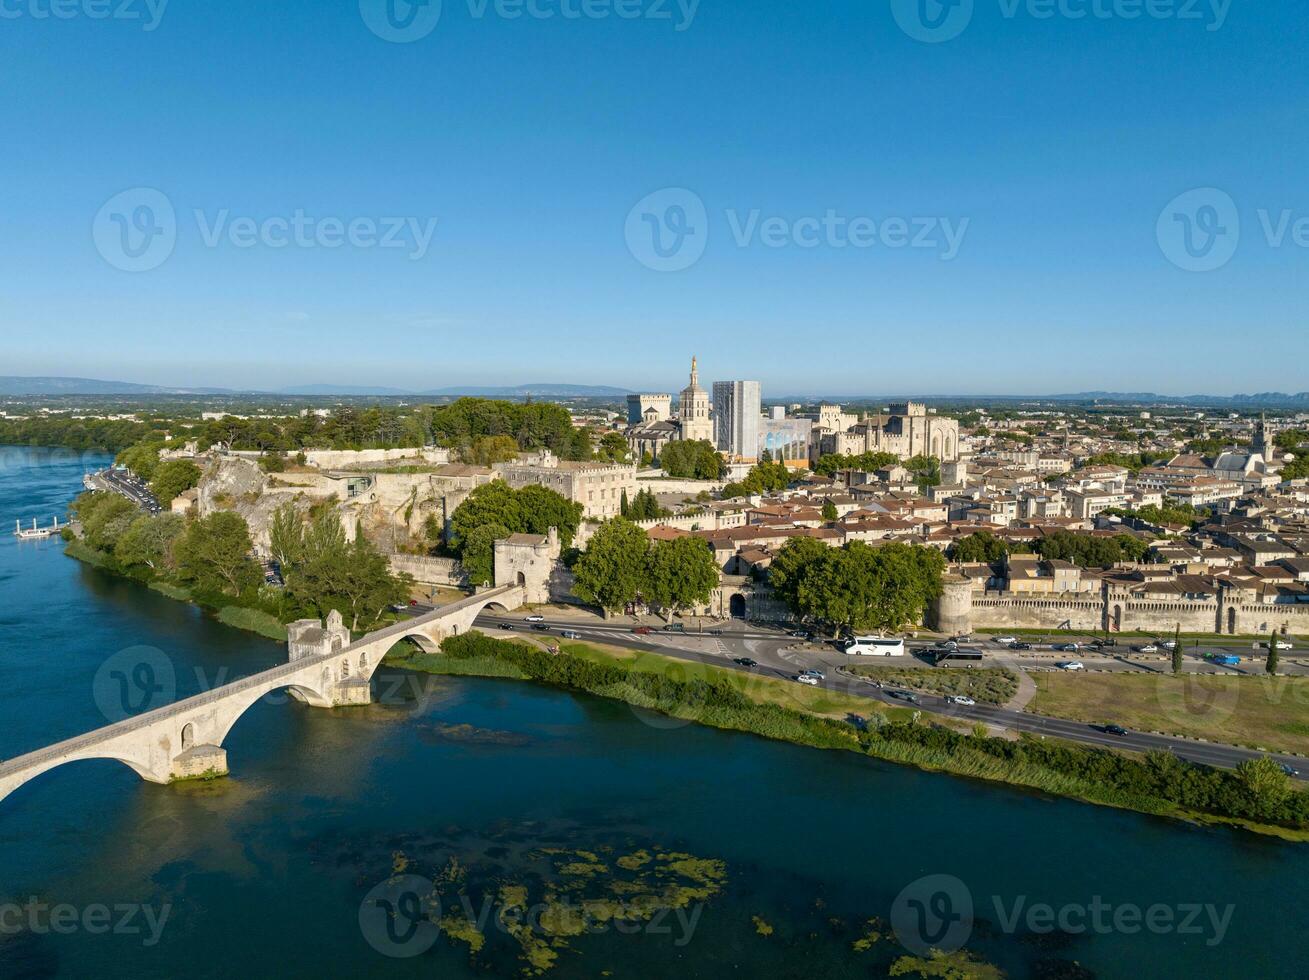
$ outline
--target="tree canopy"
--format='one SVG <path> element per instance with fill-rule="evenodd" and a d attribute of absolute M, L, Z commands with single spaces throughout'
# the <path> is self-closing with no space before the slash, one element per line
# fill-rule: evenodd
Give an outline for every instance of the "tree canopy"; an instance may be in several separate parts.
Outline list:
<path fill-rule="evenodd" d="M 669 477 L 681 479 L 718 480 L 725 475 L 726 465 L 714 446 L 709 441 L 699 440 L 675 441 L 667 443 L 660 452 L 660 466 Z"/>

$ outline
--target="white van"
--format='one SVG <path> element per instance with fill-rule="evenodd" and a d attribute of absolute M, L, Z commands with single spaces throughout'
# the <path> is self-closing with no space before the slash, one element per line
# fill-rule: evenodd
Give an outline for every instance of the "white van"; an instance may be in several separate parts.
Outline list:
<path fill-rule="evenodd" d="M 904 656 L 906 651 L 904 640 L 900 638 L 889 638 L 873 636 L 854 637 L 845 645 L 844 652 L 848 655 L 877 656 Z"/>

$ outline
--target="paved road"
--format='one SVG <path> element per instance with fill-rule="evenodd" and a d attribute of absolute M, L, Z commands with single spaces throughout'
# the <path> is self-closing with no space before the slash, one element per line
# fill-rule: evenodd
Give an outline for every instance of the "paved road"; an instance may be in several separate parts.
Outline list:
<path fill-rule="evenodd" d="M 827 689 L 879 701 L 891 706 L 912 706 L 928 712 L 1091 745 L 1138 752 L 1166 750 L 1187 761 L 1230 769 L 1245 760 L 1262 754 L 1236 747 L 1137 732 L 1122 736 L 1108 734 L 1093 725 L 979 704 L 971 707 L 948 704 L 942 698 L 919 693 L 917 705 L 908 705 L 870 682 L 837 672 L 850 659 L 833 648 L 801 643 L 778 631 L 726 628 L 721 635 L 663 632 L 656 626 L 650 635 L 633 634 L 631 626 L 573 619 L 548 619 L 539 632 L 521 616 L 483 615 L 475 623 L 482 628 L 506 628 L 532 635 L 557 635 L 569 629 L 586 639 L 791 681 L 801 668 L 822 668 L 827 675 L 823 683 Z M 906 657 L 887 662 L 894 666 L 933 669 L 916 658 Z M 1305 761 L 1292 756 L 1273 755 L 1279 761 L 1298 771 Z M 748 668 L 733 662 L 736 657 L 749 657 L 759 664 Z"/>
<path fill-rule="evenodd" d="M 147 485 L 130 472 L 108 469 L 94 475 L 103 484 L 106 489 L 124 496 L 149 514 L 156 515 L 162 511 L 161 504 Z"/>

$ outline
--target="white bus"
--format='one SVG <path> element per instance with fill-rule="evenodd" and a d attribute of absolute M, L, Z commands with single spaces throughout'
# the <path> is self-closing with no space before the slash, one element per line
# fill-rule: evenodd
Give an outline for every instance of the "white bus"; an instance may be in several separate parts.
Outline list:
<path fill-rule="evenodd" d="M 846 644 L 844 652 L 849 655 L 878 656 L 905 656 L 905 645 L 903 639 L 872 636 L 857 636 Z"/>

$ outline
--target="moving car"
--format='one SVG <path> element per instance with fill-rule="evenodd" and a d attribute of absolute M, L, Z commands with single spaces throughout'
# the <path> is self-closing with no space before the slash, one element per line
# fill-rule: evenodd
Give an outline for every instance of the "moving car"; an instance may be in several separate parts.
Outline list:
<path fill-rule="evenodd" d="M 561 634 L 564 639 L 575 640 L 581 639 L 581 634 L 572 630 L 563 630 Z"/>
<path fill-rule="evenodd" d="M 1278 637 L 1277 644 L 1279 651 L 1293 650 L 1294 646 L 1292 642 L 1282 637 Z M 1269 646 L 1269 642 L 1263 641 L 1258 644 L 1259 648 L 1267 649 Z"/>
<path fill-rule="evenodd" d="M 994 637 L 993 642 L 1004 645 L 1011 646 L 1018 642 L 1016 637 L 1007 635 L 1005 636 L 1000 636 Z"/>
<path fill-rule="evenodd" d="M 1239 656 L 1231 654 L 1212 652 L 1203 654 L 1204 659 L 1213 663 L 1221 665 L 1232 666 L 1238 665 L 1241 661 Z"/>
<path fill-rule="evenodd" d="M 669 623 L 663 627 L 663 632 L 677 632 L 682 633 L 686 632 L 684 624 L 678 623 Z"/>
<path fill-rule="evenodd" d="M 1156 653 L 1159 651 L 1159 647 L 1153 643 L 1149 643 L 1133 647 L 1133 651 L 1139 653 Z"/>
<path fill-rule="evenodd" d="M 920 703 L 918 696 L 912 692 L 906 691 L 891 691 L 887 692 L 889 697 L 911 703 L 916 704 Z"/>
<path fill-rule="evenodd" d="M 652 629 L 647 626 L 638 626 L 632 629 L 632 633 L 638 635 L 649 635 L 652 633 Z"/>
<path fill-rule="evenodd" d="M 1107 724 L 1102 727 L 1102 731 L 1107 734 L 1111 734 L 1120 737 L 1128 735 L 1128 731 L 1120 725 L 1114 724 Z"/>
<path fill-rule="evenodd" d="M 825 680 L 825 674 L 819 670 L 810 668 L 801 671 L 801 676 L 806 676 L 813 677 L 819 680 Z"/>
<path fill-rule="evenodd" d="M 788 633 L 789 637 L 794 638 L 808 640 L 812 638 L 810 631 L 802 629 L 796 629 L 798 630 L 793 630 Z"/>
<path fill-rule="evenodd" d="M 1075 661 L 1065 661 L 1054 664 L 1057 669 L 1068 671 L 1080 671 L 1086 669 L 1082 663 Z"/>
<path fill-rule="evenodd" d="M 550 629 L 550 627 L 544 623 L 540 622 L 532 623 L 532 629 L 534 630 L 548 632 Z"/>
<path fill-rule="evenodd" d="M 530 623 L 540 623 L 545 621 L 545 616 L 538 614 L 527 615 L 524 621 Z"/>
<path fill-rule="evenodd" d="M 1067 643 L 1061 643 L 1052 645 L 1052 650 L 1060 652 L 1078 652 L 1080 648 L 1078 644 L 1074 642 Z"/>
<path fill-rule="evenodd" d="M 800 674 L 795 677 L 795 680 L 803 684 L 814 686 L 818 686 L 819 682 L 818 678 L 807 674 Z"/>
<path fill-rule="evenodd" d="M 946 703 L 967 706 L 975 706 L 977 701 L 966 695 L 951 695 L 946 697 Z"/>
<path fill-rule="evenodd" d="M 1283 772 L 1288 776 L 1293 778 L 1299 776 L 1299 771 L 1288 765 L 1284 764 L 1280 764 Z"/>
<path fill-rule="evenodd" d="M 746 667 L 754 667 L 758 666 L 758 662 L 749 657 L 738 657 L 733 660 L 738 665 Z"/>
<path fill-rule="evenodd" d="M 1010 650 L 1021 651 L 1028 651 L 1033 649 L 1032 644 L 1027 642 L 1020 641 L 1016 641 L 1008 645 Z"/>

